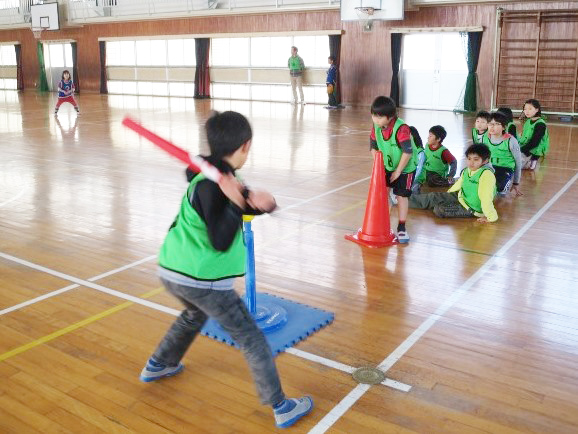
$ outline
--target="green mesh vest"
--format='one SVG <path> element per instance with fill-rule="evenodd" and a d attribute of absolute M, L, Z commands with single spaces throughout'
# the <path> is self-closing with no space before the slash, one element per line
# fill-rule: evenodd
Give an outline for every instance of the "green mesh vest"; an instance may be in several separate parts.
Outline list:
<path fill-rule="evenodd" d="M 475 127 L 473 128 L 472 129 L 472 138 L 473 144 L 482 144 L 483 142 L 483 138 L 487 136 L 487 129 L 482 136 L 482 139 L 478 139 L 478 135 L 479 135 L 478 131 Z"/>
<path fill-rule="evenodd" d="M 400 146 L 398 145 L 396 137 L 397 132 L 402 125 L 406 123 L 398 117 L 393 128 L 392 134 L 388 140 L 384 139 L 381 129 L 378 125 L 374 124 L 374 128 L 378 149 L 383 153 L 384 165 L 387 171 L 391 172 L 395 171 L 400 161 L 403 152 Z M 413 150 L 411 157 L 403 171 L 403 173 L 412 173 L 417 167 L 416 161 L 417 153 L 417 149 L 414 142 L 413 137 L 411 137 L 412 150 Z"/>
<path fill-rule="evenodd" d="M 514 170 L 516 166 L 516 162 L 514 157 L 510 150 L 509 144 L 511 136 L 507 133 L 507 137 L 498 144 L 493 144 L 490 139 L 489 135 L 484 136 L 483 143 L 488 146 L 491 152 L 491 159 L 490 161 L 493 166 L 503 167 Z"/>
<path fill-rule="evenodd" d="M 226 278 L 241 276 L 245 274 L 245 262 L 246 250 L 244 244 L 241 224 L 229 249 L 225 251 L 218 251 L 212 245 L 209 238 L 206 224 L 192 206 L 191 201 L 196 185 L 206 178 L 200 174 L 192 180 L 182 201 L 180 211 L 166 237 L 159 253 L 159 265 L 165 268 L 193 278 L 199 280 L 218 280 Z"/>
<path fill-rule="evenodd" d="M 301 64 L 300 60 L 298 56 L 291 56 L 289 59 L 289 69 L 292 70 L 300 70 L 301 68 Z"/>
<path fill-rule="evenodd" d="M 539 123 L 546 125 L 544 119 L 540 118 L 537 121 L 533 122 L 528 118 L 524 124 L 523 131 L 522 135 L 520 139 L 520 146 L 526 145 L 531 139 L 534 133 L 535 126 Z M 546 155 L 549 149 L 550 144 L 549 135 L 547 127 L 546 130 L 539 144 L 534 149 L 530 150 L 530 153 L 536 156 L 542 156 Z"/>
<path fill-rule="evenodd" d="M 472 175 L 469 174 L 469 170 L 467 167 L 462 170 L 462 184 L 460 192 L 462 198 L 471 209 L 476 212 L 482 213 L 481 201 L 478 194 L 479 180 L 482 174 L 487 170 L 491 170 L 489 167 L 483 166 Z"/>
<path fill-rule="evenodd" d="M 426 154 L 426 158 L 425 169 L 430 172 L 433 172 L 437 174 L 442 177 L 447 177 L 449 170 L 449 164 L 443 161 L 442 156 L 443 152 L 448 149 L 443 145 L 433 152 L 427 144 L 425 150 Z"/>

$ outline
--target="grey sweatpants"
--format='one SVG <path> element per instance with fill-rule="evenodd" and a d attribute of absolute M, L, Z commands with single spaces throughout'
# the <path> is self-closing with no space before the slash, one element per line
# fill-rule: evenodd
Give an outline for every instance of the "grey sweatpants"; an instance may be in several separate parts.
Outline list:
<path fill-rule="evenodd" d="M 209 317 L 214 318 L 240 347 L 251 369 L 262 404 L 267 405 L 274 405 L 285 399 L 271 350 L 262 332 L 258 327 L 242 300 L 234 290 L 218 290 L 192 287 L 180 284 L 161 278 L 161 281 L 168 291 L 184 304 L 185 309 L 172 325 L 152 356 L 158 362 L 171 366 L 177 365 Z"/>
<path fill-rule="evenodd" d="M 463 207 L 459 201 L 457 192 L 447 193 L 449 192 L 429 192 L 431 193 L 417 194 L 412 194 L 409 200 L 409 207 L 419 209 L 432 209 L 434 213 L 437 217 L 448 218 L 452 218 L 475 217 L 474 213 L 470 210 Z"/>

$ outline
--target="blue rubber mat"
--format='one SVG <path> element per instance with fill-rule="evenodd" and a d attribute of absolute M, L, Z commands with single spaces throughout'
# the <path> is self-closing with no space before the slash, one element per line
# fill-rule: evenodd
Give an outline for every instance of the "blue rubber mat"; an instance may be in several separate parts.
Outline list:
<path fill-rule="evenodd" d="M 334 317 L 333 313 L 288 300 L 268 294 L 261 293 L 257 293 L 257 306 L 262 305 L 269 306 L 274 305 L 279 307 L 287 313 L 286 322 L 281 326 L 269 331 L 264 332 L 265 336 L 274 355 L 276 355 L 282 352 L 316 332 L 333 321 Z M 226 331 L 225 332 L 215 320 L 209 319 L 201 331 L 201 334 L 235 347 L 239 348 Z"/>

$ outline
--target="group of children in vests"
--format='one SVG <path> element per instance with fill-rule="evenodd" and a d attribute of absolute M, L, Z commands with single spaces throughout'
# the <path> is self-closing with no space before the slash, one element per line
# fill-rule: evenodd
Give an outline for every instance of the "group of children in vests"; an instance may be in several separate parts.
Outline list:
<path fill-rule="evenodd" d="M 539 101 L 530 98 L 524 105 L 523 114 L 526 120 L 519 143 L 511 109 L 503 107 L 492 113 L 482 111 L 477 114 L 472 134 L 473 143 L 466 151 L 467 167 L 463 169 L 458 180 L 454 179 L 457 166 L 456 159 L 442 143 L 446 136 L 446 130 L 437 124 L 429 130 L 427 146 L 423 147 L 416 129 L 405 124 L 403 120 L 397 117 L 397 107 L 392 99 L 380 95 L 372 102 L 371 111 L 373 126 L 370 136 L 370 146 L 372 153 L 380 150 L 383 154 L 387 182 L 393 202 L 399 205 L 399 223 L 396 231 L 399 243 L 408 243 L 410 239 L 405 226 L 409 208 L 432 209 L 437 217 L 477 217 L 479 222 L 494 222 L 499 218 L 493 203 L 496 194 L 504 196 L 511 192 L 518 196 L 522 195 L 519 185 L 522 169 L 536 170 L 539 158 L 545 156 L 549 149 L 549 137 Z M 420 193 L 421 186 L 426 183 L 431 187 L 450 187 L 447 192 Z"/>

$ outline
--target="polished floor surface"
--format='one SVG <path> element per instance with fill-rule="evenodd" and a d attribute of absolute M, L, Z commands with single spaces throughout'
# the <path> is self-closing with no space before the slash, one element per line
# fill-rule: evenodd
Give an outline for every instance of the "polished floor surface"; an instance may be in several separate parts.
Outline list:
<path fill-rule="evenodd" d="M 148 385 L 138 381 L 141 368 L 172 321 L 179 304 L 162 289 L 156 275 L 156 254 L 187 186 L 182 165 L 120 124 L 128 113 L 159 134 L 194 153 L 207 152 L 202 126 L 212 110 L 236 110 L 248 116 L 255 130 L 251 155 L 241 174 L 249 186 L 271 190 L 281 207 L 277 213 L 254 220 L 258 290 L 335 312 L 335 322 L 276 358 L 287 395 L 310 394 L 315 401 L 315 411 L 289 431 L 298 432 L 371 433 L 508 433 L 512 432 L 571 433 L 578 432 L 578 183 L 578 125 L 548 119 L 553 149 L 537 172 L 523 172 L 522 197 L 499 199 L 496 204 L 500 220 L 483 226 L 472 219 L 440 220 L 427 211 L 410 211 L 407 228 L 412 239 L 410 245 L 368 250 L 344 239 L 344 235 L 356 231 L 363 221 L 372 162 L 368 149 L 369 111 L 365 106 L 330 112 L 316 105 L 299 106 L 277 103 L 120 96 L 80 95 L 81 117 L 65 104 L 56 119 L 52 114 L 53 94 L 0 92 L 1 163 L 0 169 L 0 431 L 8 433 L 162 433 L 267 433 L 276 431 L 270 409 L 260 405 L 244 359 L 238 350 L 200 336 L 183 360 L 187 367 L 181 375 Z M 472 117 L 446 112 L 406 110 L 401 115 L 426 138 L 430 126 L 441 123 L 448 131 L 446 144 L 464 167 L 463 151 L 468 146 Z M 389 381 L 379 385 L 358 385 L 350 372 L 361 366 L 382 367 Z M 397 211 L 390 215 L 395 228 Z"/>

